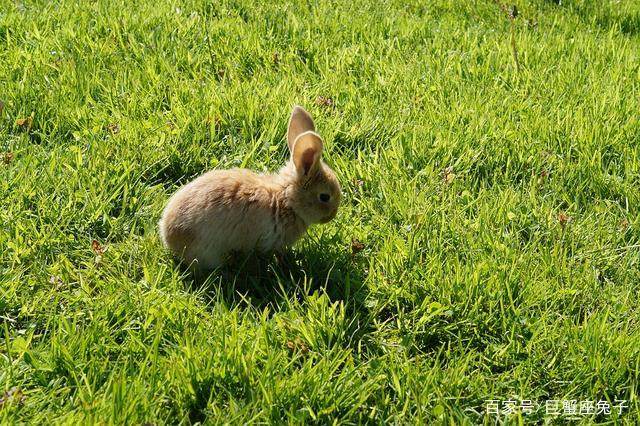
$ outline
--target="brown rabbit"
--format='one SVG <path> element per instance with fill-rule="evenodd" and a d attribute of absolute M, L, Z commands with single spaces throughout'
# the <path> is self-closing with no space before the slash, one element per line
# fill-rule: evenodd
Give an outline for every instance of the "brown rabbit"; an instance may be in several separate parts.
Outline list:
<path fill-rule="evenodd" d="M 177 191 L 168 202 L 159 224 L 160 234 L 165 246 L 187 263 L 199 269 L 212 269 L 221 265 L 232 252 L 248 253 L 254 251 L 263 252 L 280 251 L 300 238 L 311 224 L 328 222 L 335 217 L 340 203 L 341 195 L 340 185 L 334 173 L 322 160 L 323 141 L 315 131 L 314 123 L 309 113 L 299 106 L 294 106 L 289 122 L 287 139 L 291 157 L 287 164 L 276 174 L 258 174 L 246 169 L 214 170 L 200 176 Z"/>

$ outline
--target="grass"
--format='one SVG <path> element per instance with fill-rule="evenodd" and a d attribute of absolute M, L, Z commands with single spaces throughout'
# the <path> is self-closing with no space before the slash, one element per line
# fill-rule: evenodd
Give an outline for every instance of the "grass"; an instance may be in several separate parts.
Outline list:
<path fill-rule="evenodd" d="M 486 400 L 627 400 L 623 414 L 576 416 L 576 423 L 632 424 L 639 421 L 640 319 L 640 5 L 634 1 L 516 1 L 520 13 L 512 23 L 520 70 L 515 69 L 511 40 L 511 22 L 495 1 L 403 0 L 348 2 L 314 0 L 290 2 L 105 0 L 98 2 L 0 0 L 0 317 L 0 420 L 4 423 L 126 424 L 163 423 L 421 423 L 428 424 L 570 422 L 570 416 L 547 416 L 543 407 L 532 414 L 498 418 L 485 412 Z M 296 266 L 285 272 L 274 262 L 264 262 L 254 274 L 238 271 L 197 280 L 174 263 L 158 241 L 156 222 L 171 192 L 208 169 L 244 166 L 259 170 L 276 169 L 286 160 L 285 127 L 293 103 L 307 106 L 326 141 L 326 158 L 343 183 L 344 203 L 335 222 L 316 228 L 292 250 Z"/>

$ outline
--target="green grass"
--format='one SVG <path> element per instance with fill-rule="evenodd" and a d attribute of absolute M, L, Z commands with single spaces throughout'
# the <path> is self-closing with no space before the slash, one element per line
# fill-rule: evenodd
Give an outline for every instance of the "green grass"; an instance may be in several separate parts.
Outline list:
<path fill-rule="evenodd" d="M 578 416 L 581 423 L 632 423 L 640 421 L 640 47 L 640 4 L 636 1 L 517 1 L 520 14 L 513 23 L 521 70 L 516 72 L 510 45 L 511 23 L 494 1 L 436 0 L 252 2 L 248 0 L 192 1 L 109 0 L 94 2 L 0 0 L 0 221 L 0 420 L 4 423 L 243 423 L 495 423 L 496 416 L 485 415 L 486 400 L 628 400 L 623 415 Z M 293 103 L 307 106 L 326 141 L 326 158 L 343 183 L 344 203 L 335 222 L 316 228 L 292 250 L 296 266 L 286 273 L 273 262 L 261 264 L 258 274 L 241 272 L 195 279 L 174 263 L 159 242 L 156 223 L 171 192 L 208 169 L 244 166 L 259 170 L 276 169 L 286 160 L 285 127 Z M 544 407 L 532 415 L 511 417 L 505 421 L 569 423 L 569 416 L 545 417 Z M 93 239 L 102 244 L 102 255 L 91 248 Z"/>

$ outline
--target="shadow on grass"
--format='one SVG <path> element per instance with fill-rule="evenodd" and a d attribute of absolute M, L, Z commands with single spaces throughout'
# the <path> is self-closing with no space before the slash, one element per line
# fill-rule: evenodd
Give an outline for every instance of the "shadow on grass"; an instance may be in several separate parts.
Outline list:
<path fill-rule="evenodd" d="M 640 13 L 636 12 L 626 12 L 623 10 L 616 10 L 617 5 L 612 5 L 609 7 L 604 6 L 599 2 L 580 2 L 576 1 L 562 2 L 555 0 L 550 0 L 550 2 L 577 15 L 581 21 L 588 25 L 594 25 L 605 31 L 614 31 L 619 32 L 624 35 L 632 37 L 640 34 Z"/>
<path fill-rule="evenodd" d="M 598 25 L 605 31 L 618 30 L 623 34 L 630 36 L 637 36 L 640 32 L 640 14 L 637 13 L 620 16 L 605 15 L 597 20 Z"/>
<path fill-rule="evenodd" d="M 200 291 L 212 302 L 222 301 L 230 307 L 243 306 L 259 309 L 270 307 L 273 312 L 281 310 L 293 296 L 300 302 L 305 296 L 318 291 L 325 293 L 332 302 L 343 301 L 348 312 L 361 315 L 367 312 L 364 304 L 366 296 L 362 260 L 353 256 L 346 250 L 320 248 L 307 246 L 301 251 L 289 252 L 283 257 L 253 254 L 237 258 L 230 264 L 212 272 L 200 273 L 189 270 L 186 266 L 182 267 L 187 276 L 186 284 L 192 291 Z"/>

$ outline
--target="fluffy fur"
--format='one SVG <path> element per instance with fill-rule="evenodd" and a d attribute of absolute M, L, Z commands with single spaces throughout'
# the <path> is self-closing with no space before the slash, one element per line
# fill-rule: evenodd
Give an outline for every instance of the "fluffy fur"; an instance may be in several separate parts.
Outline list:
<path fill-rule="evenodd" d="M 341 197 L 340 186 L 334 173 L 322 160 L 323 143 L 315 128 L 312 118 L 302 107 L 296 106 L 292 112 L 288 128 L 287 140 L 291 155 L 290 161 L 276 174 L 258 174 L 246 169 L 216 170 L 206 173 L 178 190 L 168 202 L 159 224 L 161 238 L 166 247 L 185 262 L 200 269 L 212 269 L 221 265 L 232 252 L 248 253 L 255 250 L 261 252 L 280 251 L 300 238 L 311 224 L 328 222 L 336 216 Z"/>

